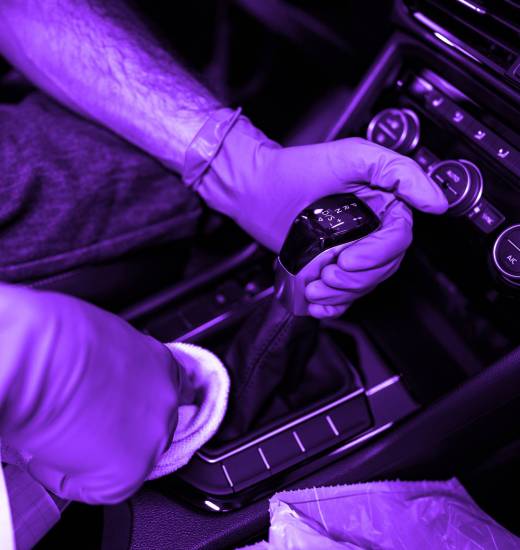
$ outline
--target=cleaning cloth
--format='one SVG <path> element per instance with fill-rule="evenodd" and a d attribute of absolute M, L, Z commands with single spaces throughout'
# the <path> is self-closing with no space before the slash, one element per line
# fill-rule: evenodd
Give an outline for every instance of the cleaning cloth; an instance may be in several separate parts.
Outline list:
<path fill-rule="evenodd" d="M 170 473 L 185 465 L 199 448 L 203 446 L 216 432 L 224 417 L 227 405 L 230 383 L 228 373 L 219 359 L 211 352 L 195 345 L 183 343 L 173 343 L 167 345 L 177 361 L 181 364 L 188 380 L 189 394 L 184 396 L 186 403 L 180 403 L 178 414 L 178 422 L 171 445 L 167 451 L 163 454 L 147 479 L 154 479 Z"/>

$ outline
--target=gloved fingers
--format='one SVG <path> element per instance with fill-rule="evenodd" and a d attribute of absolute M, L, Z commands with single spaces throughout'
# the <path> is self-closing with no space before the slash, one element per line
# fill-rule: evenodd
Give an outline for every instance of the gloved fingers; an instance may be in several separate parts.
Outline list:
<path fill-rule="evenodd" d="M 27 470 L 32 477 L 48 490 L 63 499 L 84 502 L 90 504 L 114 504 L 120 502 L 129 497 L 136 491 L 144 480 L 133 484 L 129 483 L 119 484 L 115 483 L 116 473 L 111 475 L 107 473 L 103 476 L 98 473 L 94 474 L 65 474 L 61 471 L 33 458 L 27 465 Z"/>
<path fill-rule="evenodd" d="M 329 305 L 311 304 L 308 307 L 309 314 L 313 317 L 317 319 L 321 319 L 338 317 L 342 315 L 348 308 L 350 304 L 335 305 L 337 306 Z"/>
<path fill-rule="evenodd" d="M 427 176 L 416 162 L 409 158 L 361 138 L 348 138 L 338 141 L 327 143 L 329 162 L 338 180 L 348 183 L 367 182 L 373 187 L 390 192 L 410 205 L 420 210 L 431 213 L 440 214 L 446 212 L 448 205 L 447 200 L 439 187 Z"/>
<path fill-rule="evenodd" d="M 358 289 L 352 288 L 348 290 L 335 288 L 328 285 L 321 280 L 312 281 L 312 282 L 308 284 L 305 290 L 305 298 L 311 303 L 322 305 L 335 305 L 333 306 L 348 304 L 352 303 L 374 288 L 375 285 L 371 286 L 365 285 Z"/>
<path fill-rule="evenodd" d="M 397 258 L 394 258 L 384 265 L 363 271 L 348 271 L 343 269 L 336 264 L 331 264 L 322 269 L 320 280 L 310 283 L 311 288 L 307 295 L 314 295 L 313 301 L 318 301 L 324 297 L 328 297 L 330 293 L 329 289 L 339 290 L 348 294 L 347 298 L 349 302 L 352 297 L 358 296 L 367 292 L 367 289 L 372 289 L 378 284 L 389 277 L 397 270 L 404 255 L 402 252 Z M 317 282 L 321 282 L 326 288 L 322 289 L 318 287 Z"/>
<path fill-rule="evenodd" d="M 27 465 L 27 470 L 31 476 L 49 491 L 62 498 L 68 500 L 73 500 L 87 502 L 84 497 L 83 492 L 73 480 L 73 478 L 65 474 L 59 470 L 37 460 L 33 458 Z"/>
<path fill-rule="evenodd" d="M 61 472 L 52 467 L 41 463 L 34 459 L 32 459 L 27 464 L 27 470 L 30 475 L 48 490 L 63 498 L 70 498 L 62 493 L 63 491 L 65 483 L 65 475 Z"/>
<path fill-rule="evenodd" d="M 336 262 L 338 268 L 350 272 L 360 271 L 365 272 L 385 265 L 402 255 L 412 242 L 412 214 L 408 207 L 396 199 L 387 209 L 382 216 L 382 226 L 379 230 L 348 246 L 340 252 Z"/>

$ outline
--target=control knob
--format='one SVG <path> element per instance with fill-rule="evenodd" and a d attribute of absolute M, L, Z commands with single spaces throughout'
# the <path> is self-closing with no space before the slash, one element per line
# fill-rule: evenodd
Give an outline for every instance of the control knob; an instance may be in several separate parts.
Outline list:
<path fill-rule="evenodd" d="M 447 160 L 436 163 L 430 168 L 428 173 L 435 183 L 437 183 L 447 198 L 449 205 L 448 213 L 455 216 L 464 215 L 477 205 L 482 196 L 483 186 L 483 180 L 482 175 L 478 167 L 469 161 L 461 159 L 459 160 Z"/>
<path fill-rule="evenodd" d="M 420 134 L 420 123 L 417 115 L 412 110 L 405 108 L 401 109 L 393 108 L 388 108 L 377 114 L 371 121 L 368 126 L 367 133 L 367 137 L 370 141 L 398 152 L 404 154 L 411 152 L 418 145 Z"/>
<path fill-rule="evenodd" d="M 520 223 L 509 227 L 502 232 L 496 239 L 493 249 L 493 262 L 502 277 L 508 281 L 515 284 L 520 284 Z"/>

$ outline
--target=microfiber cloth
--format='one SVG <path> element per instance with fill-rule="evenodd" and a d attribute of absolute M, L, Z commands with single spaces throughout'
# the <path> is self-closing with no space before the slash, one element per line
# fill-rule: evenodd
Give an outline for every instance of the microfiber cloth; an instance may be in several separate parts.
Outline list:
<path fill-rule="evenodd" d="M 187 464 L 196 451 L 204 445 L 217 431 L 225 415 L 228 399 L 230 382 L 228 374 L 221 361 L 211 352 L 195 345 L 183 343 L 166 344 L 177 361 L 182 365 L 186 376 L 193 391 L 193 401 L 189 404 L 181 404 L 178 411 L 178 422 L 170 448 L 163 454 L 147 479 L 154 479 L 168 474 Z"/>

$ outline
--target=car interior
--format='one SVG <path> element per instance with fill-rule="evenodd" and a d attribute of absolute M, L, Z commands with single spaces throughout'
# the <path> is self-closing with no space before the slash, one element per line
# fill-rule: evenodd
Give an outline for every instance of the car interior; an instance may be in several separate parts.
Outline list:
<path fill-rule="evenodd" d="M 220 432 L 177 473 L 145 484 L 136 495 L 119 505 L 102 507 L 72 503 L 37 548 L 158 549 L 227 549 L 265 539 L 269 525 L 268 499 L 279 490 L 393 479 L 412 480 L 458 478 L 480 507 L 507 529 L 520 536 L 518 513 L 520 434 L 520 329 L 515 320 L 520 302 L 520 2 L 513 0 L 366 0 L 362 2 L 313 2 L 309 0 L 203 0 L 176 4 L 172 19 L 170 6 L 149 0 L 134 2 L 135 8 L 189 67 L 229 105 L 238 105 L 268 136 L 287 146 L 360 136 L 413 158 L 444 192 L 451 207 L 444 216 L 414 213 L 414 241 L 397 273 L 359 300 L 340 318 L 298 326 L 298 337 L 276 351 L 281 371 L 289 373 L 276 385 L 276 393 L 247 421 L 241 416 L 240 401 L 232 403 Z M 107 262 L 89 265 L 27 284 L 77 295 L 115 312 L 140 330 L 162 341 L 193 342 L 216 352 L 234 376 L 237 341 L 245 355 L 253 334 L 260 334 L 274 298 L 276 256 L 255 242 L 228 219 L 207 210 L 197 237 L 156 244 Z"/>

